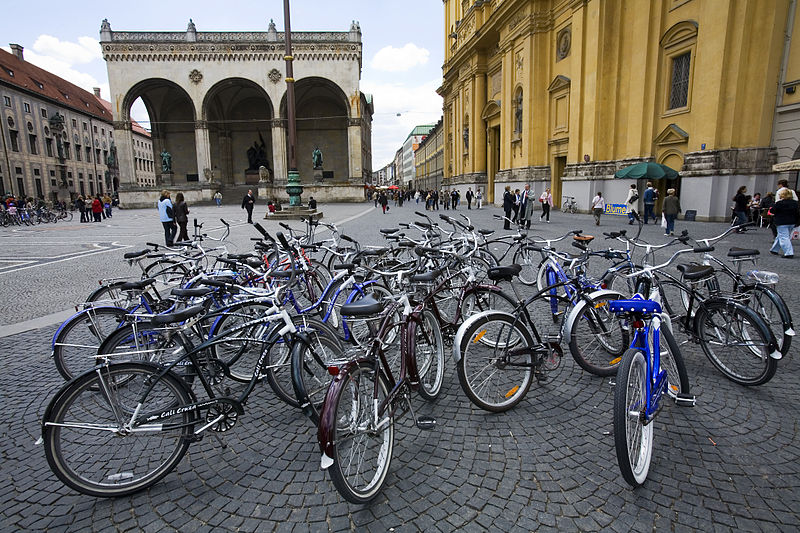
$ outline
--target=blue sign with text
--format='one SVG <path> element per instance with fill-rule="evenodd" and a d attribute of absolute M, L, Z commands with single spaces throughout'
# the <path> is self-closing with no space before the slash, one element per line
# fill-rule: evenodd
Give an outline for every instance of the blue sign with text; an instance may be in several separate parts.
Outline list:
<path fill-rule="evenodd" d="M 626 204 L 611 204 L 607 203 L 606 205 L 605 214 L 608 215 L 627 216 L 626 208 Z"/>

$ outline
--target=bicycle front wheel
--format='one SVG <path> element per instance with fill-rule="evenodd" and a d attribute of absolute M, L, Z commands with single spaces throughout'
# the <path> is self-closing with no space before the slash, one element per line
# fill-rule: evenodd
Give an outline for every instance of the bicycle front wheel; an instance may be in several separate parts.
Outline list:
<path fill-rule="evenodd" d="M 51 469 L 64 484 L 83 494 L 99 497 L 116 497 L 131 494 L 153 485 L 173 470 L 185 454 L 197 420 L 195 411 L 179 409 L 191 403 L 190 395 L 182 381 L 170 372 L 158 378 L 159 369 L 152 365 L 136 363 L 122 363 L 99 368 L 81 375 L 61 389 L 49 404 L 43 419 L 43 436 L 46 458 Z M 152 424 L 144 423 L 148 416 L 156 416 L 169 410 L 177 411 L 175 415 Z M 131 421 L 134 410 L 138 407 L 138 418 Z M 146 397 L 141 399 L 142 392 L 149 389 Z"/>
<path fill-rule="evenodd" d="M 393 453 L 394 433 L 393 419 L 390 414 L 391 408 L 387 408 L 377 420 L 373 410 L 374 402 L 382 403 L 388 395 L 388 387 L 385 377 L 370 364 L 363 362 L 347 373 L 336 394 L 325 400 L 333 402 L 333 463 L 329 469 L 334 486 L 347 501 L 358 504 L 368 503 L 379 494 L 388 473 Z"/>
<path fill-rule="evenodd" d="M 624 327 L 624 320 L 610 311 L 609 302 L 618 299 L 621 295 L 609 294 L 604 294 L 589 300 L 576 313 L 568 333 L 570 353 L 581 368 L 595 375 L 602 376 L 613 376 L 623 354 L 629 345 L 629 331 Z"/>
<path fill-rule="evenodd" d="M 652 456 L 653 438 L 653 423 L 644 424 L 644 415 L 647 403 L 647 372 L 644 354 L 639 349 L 628 349 L 624 355 L 617 371 L 613 409 L 613 422 L 615 446 L 618 463 L 624 480 L 634 488 L 643 484 L 647 476 Z"/>
<path fill-rule="evenodd" d="M 537 283 L 537 276 L 543 262 L 541 257 L 541 253 L 528 246 L 523 246 L 516 251 L 513 257 L 513 264 L 519 264 L 522 268 L 518 276 L 521 282 L 526 285 L 531 286 Z"/>
<path fill-rule="evenodd" d="M 422 321 L 416 325 L 414 346 L 417 369 L 420 381 L 419 394 L 425 399 L 432 402 L 441 392 L 443 382 L 445 367 L 444 347 L 440 327 L 433 313 L 426 310 L 422 312 Z"/>
<path fill-rule="evenodd" d="M 774 338 L 761 318 L 751 309 L 726 300 L 712 300 L 704 303 L 698 311 L 695 318 L 695 327 L 703 351 L 715 367 L 733 382 L 747 386 L 754 386 L 766 383 L 774 376 L 777 368 L 777 362 L 772 356 Z"/>
<path fill-rule="evenodd" d="M 502 412 L 512 408 L 522 400 L 531 386 L 533 375 L 532 357 L 529 348 L 535 345 L 530 334 L 519 321 L 515 321 L 514 315 L 497 312 L 487 312 L 471 323 L 461 337 L 461 342 L 459 348 L 461 356 L 457 365 L 458 378 L 465 393 L 474 404 L 482 409 L 492 412 Z"/>

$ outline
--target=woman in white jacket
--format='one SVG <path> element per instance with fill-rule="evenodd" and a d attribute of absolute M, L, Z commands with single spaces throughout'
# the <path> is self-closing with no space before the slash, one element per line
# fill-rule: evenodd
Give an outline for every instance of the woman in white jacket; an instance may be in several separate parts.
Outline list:
<path fill-rule="evenodd" d="M 637 214 L 636 208 L 639 196 L 638 191 L 635 184 L 631 184 L 626 200 L 626 212 L 628 216 L 629 220 L 629 225 L 632 225 L 635 219 L 635 214 Z"/>

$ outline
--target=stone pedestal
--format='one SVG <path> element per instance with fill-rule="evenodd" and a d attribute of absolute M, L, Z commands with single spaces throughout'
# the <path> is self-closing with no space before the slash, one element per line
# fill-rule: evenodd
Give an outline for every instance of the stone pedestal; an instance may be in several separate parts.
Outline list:
<path fill-rule="evenodd" d="M 171 172 L 166 172 L 168 173 L 164 173 L 160 174 L 159 179 L 159 184 L 165 186 L 172 186 L 174 182 L 173 178 L 175 173 Z"/>
<path fill-rule="evenodd" d="M 254 185 L 259 183 L 260 177 L 258 170 L 245 170 L 245 176 L 244 183 L 248 185 Z"/>
<path fill-rule="evenodd" d="M 322 183 L 323 179 L 323 170 L 320 166 L 320 168 L 314 168 L 313 171 L 313 178 L 316 184 L 317 183 Z"/>

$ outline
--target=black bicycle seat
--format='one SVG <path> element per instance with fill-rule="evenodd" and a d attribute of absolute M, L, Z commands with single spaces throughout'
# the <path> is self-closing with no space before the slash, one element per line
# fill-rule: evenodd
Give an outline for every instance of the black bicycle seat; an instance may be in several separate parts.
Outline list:
<path fill-rule="evenodd" d="M 691 281 L 701 279 L 713 274 L 714 268 L 709 265 L 685 264 L 677 265 L 677 269 L 683 273 L 684 279 Z"/>
<path fill-rule="evenodd" d="M 373 296 L 369 295 L 354 302 L 343 304 L 340 310 L 340 314 L 344 316 L 370 316 L 378 314 L 383 310 L 383 304 L 375 300 Z"/>
<path fill-rule="evenodd" d="M 487 272 L 487 277 L 493 281 L 512 281 L 513 277 L 519 275 L 522 268 L 522 266 L 518 264 L 511 264 L 513 265 L 492 267 Z"/>

